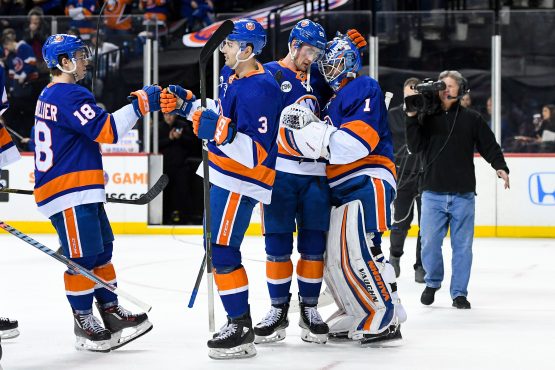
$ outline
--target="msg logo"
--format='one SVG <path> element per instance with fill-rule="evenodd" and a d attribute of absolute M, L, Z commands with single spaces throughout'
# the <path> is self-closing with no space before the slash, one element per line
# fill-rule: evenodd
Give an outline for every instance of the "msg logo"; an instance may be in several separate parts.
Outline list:
<path fill-rule="evenodd" d="M 529 194 L 531 202 L 534 204 L 545 206 L 555 206 L 555 172 L 538 172 L 530 175 L 529 180 Z"/>

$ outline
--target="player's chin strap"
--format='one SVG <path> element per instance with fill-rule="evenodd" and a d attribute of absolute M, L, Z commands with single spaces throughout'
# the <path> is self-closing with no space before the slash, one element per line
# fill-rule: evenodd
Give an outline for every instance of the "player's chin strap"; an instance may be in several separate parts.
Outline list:
<path fill-rule="evenodd" d="M 77 66 L 77 60 L 74 58 L 71 59 L 71 60 L 73 64 L 73 68 L 70 70 L 66 70 L 59 64 L 56 65 L 57 68 L 64 73 L 72 74 L 76 82 L 79 80 L 78 77 L 77 73 L 75 73 Z"/>
<path fill-rule="evenodd" d="M 254 53 L 254 52 L 249 55 L 246 59 L 241 60 L 239 57 L 239 55 L 242 51 L 240 48 L 239 50 L 236 54 L 236 62 L 233 67 L 230 68 L 234 70 L 235 70 L 239 64 L 240 63 L 245 62 L 253 58 L 255 54 Z"/>
<path fill-rule="evenodd" d="M 294 52 L 292 52 L 291 47 L 292 42 L 288 44 L 289 55 L 291 56 L 291 59 L 296 67 L 295 58 L 300 47 L 300 45 L 296 46 Z M 310 72 L 311 66 L 309 66 L 307 72 L 306 85 L 305 87 L 307 92 L 312 92 L 313 90 L 310 84 Z"/>

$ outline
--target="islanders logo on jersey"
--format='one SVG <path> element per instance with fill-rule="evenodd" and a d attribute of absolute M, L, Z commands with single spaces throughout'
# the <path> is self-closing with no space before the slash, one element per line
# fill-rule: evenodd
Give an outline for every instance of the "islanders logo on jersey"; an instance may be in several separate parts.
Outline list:
<path fill-rule="evenodd" d="M 255 29 L 255 26 L 253 22 L 247 22 L 245 26 L 247 30 L 252 31 Z"/>
<path fill-rule="evenodd" d="M 12 60 L 12 62 L 15 72 L 17 72 L 17 73 L 22 71 L 24 67 L 24 61 L 19 57 L 14 57 Z"/>

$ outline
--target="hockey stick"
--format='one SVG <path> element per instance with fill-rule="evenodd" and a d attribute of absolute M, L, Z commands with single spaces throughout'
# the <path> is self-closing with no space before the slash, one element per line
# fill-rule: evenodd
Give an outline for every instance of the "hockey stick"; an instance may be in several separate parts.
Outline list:
<path fill-rule="evenodd" d="M 11 234 L 47 254 L 58 261 L 62 263 L 72 270 L 86 277 L 97 284 L 132 303 L 148 313 L 152 307 L 115 286 L 98 277 L 91 271 L 86 269 L 73 261 L 62 255 L 58 254 L 53 250 L 49 248 L 25 234 L 7 224 L 0 220 L 0 227 Z"/>
<path fill-rule="evenodd" d="M 204 210 L 205 214 L 204 221 L 205 258 L 206 262 L 201 265 L 201 272 L 199 272 L 200 280 L 198 277 L 189 302 L 189 307 L 192 307 L 202 277 L 205 264 L 207 268 L 209 328 L 211 332 L 215 331 L 214 310 L 213 283 L 212 258 L 211 232 L 210 191 L 208 156 L 208 142 L 204 139 L 203 144 L 202 158 L 203 162 L 203 176 Z M 235 24 L 231 21 L 226 19 L 219 27 L 210 38 L 203 47 L 200 53 L 199 63 L 200 81 L 201 104 L 204 110 L 207 106 L 206 99 L 206 88 L 207 84 L 206 75 L 206 67 L 211 55 L 233 30 Z"/>
<path fill-rule="evenodd" d="M 103 5 L 101 6 L 97 22 L 96 31 L 96 37 L 94 59 L 94 68 L 93 77 L 91 83 L 91 92 L 94 97 L 95 81 L 98 75 L 98 51 L 100 24 L 103 17 L 103 12 L 105 8 L 108 3 L 108 0 L 105 0 Z"/>
<path fill-rule="evenodd" d="M 167 174 L 163 174 L 152 187 L 142 196 L 137 199 L 122 199 L 109 197 L 106 200 L 111 203 L 116 203 L 136 205 L 146 205 L 159 195 L 164 189 L 167 185 L 169 181 Z M 7 193 L 19 194 L 32 195 L 34 194 L 33 190 L 24 190 L 18 189 L 4 188 L 0 186 L 0 192 Z"/>

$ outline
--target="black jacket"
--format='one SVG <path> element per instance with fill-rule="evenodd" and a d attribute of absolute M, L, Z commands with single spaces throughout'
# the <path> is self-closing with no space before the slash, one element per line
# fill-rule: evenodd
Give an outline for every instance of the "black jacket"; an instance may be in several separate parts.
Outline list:
<path fill-rule="evenodd" d="M 388 122 L 392 135 L 394 151 L 395 163 L 397 171 L 397 176 L 399 179 L 401 174 L 412 175 L 418 173 L 421 168 L 420 154 L 411 153 L 408 149 L 406 135 L 406 121 L 405 119 L 406 115 L 403 110 L 403 106 L 402 104 L 393 108 L 388 111 Z"/>
<path fill-rule="evenodd" d="M 502 169 L 509 173 L 501 148 L 495 140 L 495 136 L 485 121 L 476 111 L 462 107 L 457 101 L 448 111 L 441 111 L 433 115 L 427 115 L 419 118 L 406 116 L 407 128 L 407 142 L 411 152 L 423 152 L 423 167 L 422 190 L 459 193 L 475 192 L 476 182 L 473 158 L 475 148 L 488 163 L 496 170 Z"/>

